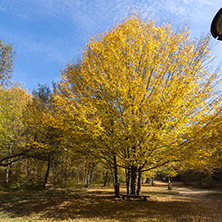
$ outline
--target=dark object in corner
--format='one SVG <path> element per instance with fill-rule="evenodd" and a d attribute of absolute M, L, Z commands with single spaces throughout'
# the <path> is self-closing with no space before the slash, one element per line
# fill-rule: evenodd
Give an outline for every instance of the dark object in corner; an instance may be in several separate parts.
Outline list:
<path fill-rule="evenodd" d="M 211 24 L 211 29 L 210 29 L 212 36 L 218 40 L 222 40 L 222 7 L 217 13 L 214 18 Z"/>

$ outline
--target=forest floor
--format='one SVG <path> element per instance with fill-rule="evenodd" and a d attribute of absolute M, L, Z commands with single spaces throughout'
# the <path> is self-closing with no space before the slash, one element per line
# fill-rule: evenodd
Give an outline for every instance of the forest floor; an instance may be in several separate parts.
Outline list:
<path fill-rule="evenodd" d="M 153 187 L 147 184 L 142 185 L 142 195 L 149 196 L 146 202 L 140 199 L 128 200 L 124 200 L 121 198 L 113 198 L 113 187 L 107 187 L 95 186 L 89 189 L 81 188 L 62 188 L 34 191 L 0 191 L 0 221 L 9 222 L 42 221 L 66 221 L 83 222 L 87 221 L 108 222 L 137 222 L 154 221 L 158 222 L 191 221 L 209 221 L 222 222 L 222 189 L 204 189 L 196 188 L 191 186 L 185 187 L 182 183 L 174 182 L 172 191 L 167 191 L 167 183 L 156 181 Z M 125 194 L 126 190 L 125 187 L 121 187 L 121 193 Z"/>

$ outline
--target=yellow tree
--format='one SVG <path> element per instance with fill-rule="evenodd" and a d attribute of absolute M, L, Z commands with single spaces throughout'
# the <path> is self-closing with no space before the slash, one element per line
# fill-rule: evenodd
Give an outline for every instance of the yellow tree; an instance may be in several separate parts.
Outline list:
<path fill-rule="evenodd" d="M 46 188 L 50 170 L 52 164 L 53 156 L 56 152 L 61 151 L 61 147 L 60 140 L 61 133 L 55 128 L 51 125 L 51 120 L 54 114 L 54 107 L 53 103 L 51 90 L 45 85 L 39 85 L 38 89 L 33 91 L 33 95 L 32 99 L 28 105 L 25 113 L 24 114 L 24 120 L 27 125 L 27 133 L 29 153 L 26 157 L 31 157 L 42 160 L 47 162 L 47 167 L 45 177 L 44 187 Z"/>
<path fill-rule="evenodd" d="M 6 167 L 6 182 L 8 182 L 9 165 L 23 158 L 26 148 L 26 137 L 24 133 L 25 131 L 25 125 L 22 119 L 23 113 L 27 105 L 30 100 L 30 95 L 22 88 L 18 86 L 15 86 L 8 89 L 2 88 L 0 85 L 0 166 Z"/>
<path fill-rule="evenodd" d="M 191 146 L 195 146 L 197 147 L 196 152 L 191 154 L 191 157 L 192 161 L 184 161 L 182 165 L 186 165 L 183 167 L 189 169 L 199 172 L 200 176 L 200 186 L 202 177 L 206 177 L 210 178 L 217 170 L 221 169 L 222 165 L 222 149 L 221 145 L 222 141 L 221 132 L 222 113 L 220 107 L 216 110 L 218 115 L 212 114 L 206 116 L 207 120 L 205 120 L 205 123 L 209 123 L 204 125 L 204 133 L 200 134 L 201 135 L 196 135 L 195 141 L 193 140 L 190 144 Z M 195 161 L 195 159 L 197 159 L 200 161 Z"/>
<path fill-rule="evenodd" d="M 57 124 L 66 132 L 67 138 L 78 149 L 82 148 L 103 160 L 112 167 L 115 177 L 115 192 L 118 197 L 118 167 L 124 167 L 126 171 L 128 194 L 136 195 L 136 179 L 138 173 L 138 187 L 137 194 L 140 195 L 140 180 L 142 172 L 151 170 L 174 161 L 179 161 L 183 158 L 189 159 L 189 155 L 196 150 L 192 147 L 187 145 L 203 132 L 204 123 L 196 130 L 195 123 L 199 122 L 209 113 L 214 112 L 216 106 L 220 105 L 214 98 L 214 86 L 217 73 L 211 73 L 208 66 L 209 54 L 209 38 L 202 36 L 199 41 L 190 40 L 189 31 L 186 27 L 175 31 L 170 24 L 158 25 L 152 20 L 144 21 L 137 15 L 132 15 L 99 37 L 94 38 L 89 41 L 84 49 L 82 59 L 68 66 L 62 73 L 62 79 L 57 88 L 56 100 L 57 112 L 61 121 Z"/>

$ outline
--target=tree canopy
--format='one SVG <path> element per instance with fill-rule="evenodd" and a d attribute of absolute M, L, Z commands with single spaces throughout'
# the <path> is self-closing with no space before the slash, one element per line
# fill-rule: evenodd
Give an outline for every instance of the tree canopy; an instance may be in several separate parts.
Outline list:
<path fill-rule="evenodd" d="M 201 36 L 199 40 L 191 39 L 187 26 L 176 30 L 171 24 L 160 25 L 151 20 L 144 20 L 137 15 L 133 14 L 101 35 L 90 39 L 83 50 L 82 58 L 71 64 L 61 72 L 61 80 L 54 85 L 53 91 L 47 86 L 40 85 L 30 96 L 22 87 L 5 87 L 10 76 L 14 54 L 10 45 L 1 44 L 4 49 L 1 60 L 2 67 L 0 75 L 1 84 L 0 89 L 0 166 L 7 167 L 7 175 L 9 175 L 9 166 L 22 158 L 26 160 L 27 176 L 35 178 L 38 171 L 45 170 L 44 186 L 47 187 L 50 170 L 53 170 L 54 184 L 63 177 L 67 186 L 69 172 L 75 172 L 79 181 L 80 174 L 84 179 L 88 187 L 92 181 L 94 168 L 106 178 L 113 176 L 115 195 L 119 197 L 119 176 L 125 174 L 127 189 L 127 194 L 140 195 L 142 174 L 152 177 L 159 172 L 164 171 L 164 175 L 175 176 L 177 172 L 189 169 L 196 170 L 201 174 L 206 171 L 210 174 L 222 163 L 221 140 L 221 96 L 218 92 L 221 79 L 220 72 L 212 72 L 210 65 L 210 41 L 209 36 Z M 83 170 L 76 166 L 70 166 L 73 162 L 82 166 Z M 34 160 L 41 161 L 39 166 Z M 56 177 L 59 171 L 61 176 Z"/>
<path fill-rule="evenodd" d="M 169 163 L 179 161 L 194 161 L 191 157 L 194 153 L 198 153 L 201 147 L 195 142 L 205 134 L 206 124 L 210 124 L 210 118 L 219 113 L 221 102 L 220 98 L 216 97 L 215 84 L 217 84 L 218 73 L 210 71 L 208 63 L 210 58 L 209 53 L 209 36 L 202 36 L 199 41 L 192 40 L 189 35 L 189 31 L 187 27 L 175 31 L 170 24 L 159 25 L 152 21 L 143 21 L 138 15 L 132 15 L 99 37 L 95 37 L 89 41 L 84 49 L 82 59 L 75 63 L 68 66 L 62 73 L 62 80 L 58 85 L 58 90 L 55 96 L 56 100 L 57 111 L 64 125 L 59 125 L 66 131 L 67 139 L 72 141 L 73 147 L 80 148 L 95 155 L 112 166 L 117 165 L 128 169 L 131 175 L 141 171 L 150 170 Z M 209 154 L 212 151 L 208 147 Z"/>
<path fill-rule="evenodd" d="M 13 49 L 11 44 L 9 43 L 7 44 L 6 45 L 4 41 L 0 40 L 0 86 L 3 86 L 8 84 L 10 79 L 12 75 L 11 74 L 13 70 L 13 61 L 15 57 L 15 53 Z"/>

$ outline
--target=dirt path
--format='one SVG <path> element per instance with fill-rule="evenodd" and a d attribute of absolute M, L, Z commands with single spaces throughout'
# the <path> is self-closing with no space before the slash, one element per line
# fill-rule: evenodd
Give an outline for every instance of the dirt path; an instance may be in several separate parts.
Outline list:
<path fill-rule="evenodd" d="M 212 193 L 213 193 L 213 190 L 206 189 L 200 188 L 186 187 L 180 183 L 175 182 L 173 185 L 174 189 L 176 189 L 176 190 L 179 194 L 180 195 L 182 196 L 197 197 L 203 198 L 207 196 L 207 194 Z"/>
<path fill-rule="evenodd" d="M 178 193 L 181 196 L 203 198 L 208 197 L 206 196 L 210 193 L 213 193 L 214 191 L 212 190 L 190 186 L 186 186 L 181 182 L 174 182 L 172 183 L 173 187 L 173 191 Z M 155 181 L 155 185 L 152 187 L 153 186 L 149 186 L 147 189 L 148 192 L 152 191 L 155 192 L 162 191 L 162 189 L 166 189 L 167 191 L 168 183 L 160 181 Z M 144 187 L 143 188 L 144 190 Z"/>
<path fill-rule="evenodd" d="M 203 190 L 200 190 L 192 188 L 180 187 L 176 187 L 177 192 L 178 190 L 179 195 L 186 196 L 195 197 L 193 196 L 204 197 L 206 195 L 207 191 Z"/>

